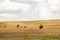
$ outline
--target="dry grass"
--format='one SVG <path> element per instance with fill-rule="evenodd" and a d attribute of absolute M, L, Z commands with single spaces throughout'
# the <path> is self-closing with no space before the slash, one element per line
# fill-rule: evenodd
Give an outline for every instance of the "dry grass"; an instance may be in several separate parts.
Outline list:
<path fill-rule="evenodd" d="M 14 22 L 1 22 L 0 25 L 5 25 L 5 28 L 4 26 L 0 27 L 0 32 L 2 33 L 6 32 L 4 33 L 16 33 L 21 34 L 19 33 L 24 34 L 24 33 L 31 34 L 37 34 L 50 35 L 60 35 L 60 20 L 42 20 L 44 21 L 40 20 L 42 21 L 20 21 L 16 22 L 18 21 Z M 39 29 L 39 25 L 41 25 L 42 24 L 44 26 L 43 29 Z M 21 25 L 18 27 L 17 29 L 17 25 Z M 26 28 L 23 27 L 26 26 Z"/>

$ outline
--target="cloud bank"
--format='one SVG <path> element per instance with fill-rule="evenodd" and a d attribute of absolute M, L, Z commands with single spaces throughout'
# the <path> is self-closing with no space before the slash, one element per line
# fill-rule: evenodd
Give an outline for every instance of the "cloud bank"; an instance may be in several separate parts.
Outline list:
<path fill-rule="evenodd" d="M 55 19 L 60 19 L 60 0 L 4 0 L 2 1 L 0 0 L 0 20 L 3 20 L 1 19 L 5 20 L 42 20 Z M 8 18 L 9 18 L 10 19 L 8 19 Z"/>

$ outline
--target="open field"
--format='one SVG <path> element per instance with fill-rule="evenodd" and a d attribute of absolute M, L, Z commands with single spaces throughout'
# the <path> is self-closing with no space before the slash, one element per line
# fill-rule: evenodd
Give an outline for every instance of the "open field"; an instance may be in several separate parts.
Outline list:
<path fill-rule="evenodd" d="M 43 36 L 39 35 L 41 36 L 37 35 L 32 35 L 30 36 L 24 35 L 22 36 L 4 36 L 0 37 L 0 40 L 60 40 L 60 36 L 51 36 L 45 35 L 47 36 Z"/>
<path fill-rule="evenodd" d="M 13 22 L 15 21 L 7 22 L 0 22 L 0 40 L 60 40 L 60 20 L 42 20 L 40 21 L 17 21 Z M 42 23 L 43 27 L 41 30 L 39 27 Z M 19 25 L 19 27 L 16 26 Z"/>

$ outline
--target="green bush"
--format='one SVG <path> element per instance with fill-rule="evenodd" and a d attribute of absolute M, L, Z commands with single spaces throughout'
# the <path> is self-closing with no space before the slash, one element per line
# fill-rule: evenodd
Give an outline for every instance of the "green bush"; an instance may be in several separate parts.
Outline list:
<path fill-rule="evenodd" d="M 19 27 L 19 25 L 16 26 Z"/>
<path fill-rule="evenodd" d="M 42 29 L 43 27 L 43 25 L 40 25 L 39 28 Z"/>
<path fill-rule="evenodd" d="M 23 27 L 26 28 L 26 26 Z"/>

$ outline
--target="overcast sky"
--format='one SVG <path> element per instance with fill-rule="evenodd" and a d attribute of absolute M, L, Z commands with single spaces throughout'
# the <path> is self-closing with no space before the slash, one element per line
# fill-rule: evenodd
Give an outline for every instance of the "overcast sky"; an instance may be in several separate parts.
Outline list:
<path fill-rule="evenodd" d="M 22 20 L 43 20 L 56 19 L 60 19 L 60 0 L 0 0 L 0 20 L 3 21 L 8 21 L 6 20 L 10 21 L 11 19 L 11 21 Z"/>

